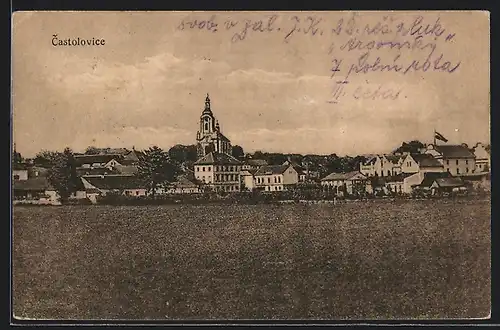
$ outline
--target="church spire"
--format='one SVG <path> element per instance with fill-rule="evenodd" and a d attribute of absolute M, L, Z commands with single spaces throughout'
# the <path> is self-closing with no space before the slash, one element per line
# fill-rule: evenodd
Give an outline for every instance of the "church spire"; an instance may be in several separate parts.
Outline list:
<path fill-rule="evenodd" d="M 210 100 L 208 92 L 206 97 L 205 104 L 205 108 L 206 110 L 210 110 Z"/>

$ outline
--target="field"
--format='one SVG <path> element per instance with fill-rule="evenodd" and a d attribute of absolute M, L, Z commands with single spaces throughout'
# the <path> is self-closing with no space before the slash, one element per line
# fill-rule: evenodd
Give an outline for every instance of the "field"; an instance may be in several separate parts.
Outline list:
<path fill-rule="evenodd" d="M 441 200 L 415 201 L 396 201 L 347 202 L 339 205 L 232 205 L 119 207 L 101 206 L 15 207 L 13 213 L 13 291 L 15 316 L 25 318 L 62 319 L 351 319 L 487 317 L 490 310 L 490 201 Z"/>

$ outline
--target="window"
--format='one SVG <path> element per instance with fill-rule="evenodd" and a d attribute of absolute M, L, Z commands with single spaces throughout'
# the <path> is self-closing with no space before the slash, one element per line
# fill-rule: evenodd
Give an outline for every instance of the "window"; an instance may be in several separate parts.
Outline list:
<path fill-rule="evenodd" d="M 449 160 L 448 161 L 447 159 L 446 164 L 449 165 Z"/>
<path fill-rule="evenodd" d="M 456 165 L 459 165 L 459 160 L 457 158 L 456 162 Z"/>
<path fill-rule="evenodd" d="M 208 167 L 208 171 L 210 172 L 211 171 L 211 167 Z"/>
<path fill-rule="evenodd" d="M 469 168 L 466 168 L 466 173 L 469 173 Z"/>
<path fill-rule="evenodd" d="M 205 126 L 205 131 L 208 131 L 209 129 L 209 125 L 206 121 Z"/>
<path fill-rule="evenodd" d="M 468 165 L 468 160 L 465 160 L 465 164 Z"/>
<path fill-rule="evenodd" d="M 277 177 L 274 177 L 274 183 L 277 183 Z"/>
<path fill-rule="evenodd" d="M 268 176 L 268 183 L 271 183 L 271 180 Z"/>
<path fill-rule="evenodd" d="M 205 183 L 205 176 L 202 176 L 202 179 Z"/>
<path fill-rule="evenodd" d="M 281 177 L 278 177 L 278 182 L 281 183 Z"/>
<path fill-rule="evenodd" d="M 460 174 L 460 171 L 458 167 L 456 170 L 457 175 L 458 174 Z"/>
<path fill-rule="evenodd" d="M 203 166 L 202 171 L 205 172 L 205 167 L 204 168 Z"/>
<path fill-rule="evenodd" d="M 18 175 L 14 175 L 14 180 L 19 180 L 20 178 L 20 176 Z"/>
<path fill-rule="evenodd" d="M 196 171 L 200 172 L 199 171 L 199 169 L 201 168 L 197 167 L 196 166 Z"/>
<path fill-rule="evenodd" d="M 139 191 L 136 191 L 136 196 L 139 195 Z"/>

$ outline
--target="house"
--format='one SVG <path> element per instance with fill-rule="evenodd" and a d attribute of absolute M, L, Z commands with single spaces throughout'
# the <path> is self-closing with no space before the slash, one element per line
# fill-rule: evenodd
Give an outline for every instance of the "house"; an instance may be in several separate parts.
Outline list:
<path fill-rule="evenodd" d="M 491 158 L 490 151 L 491 153 L 490 147 L 489 145 L 485 145 L 481 143 L 477 143 L 473 148 L 473 152 L 476 157 L 476 168 L 475 172 L 481 173 L 482 172 L 489 172 L 491 168 Z"/>
<path fill-rule="evenodd" d="M 435 158 L 431 154 L 427 154 L 417 154 L 411 155 L 413 162 L 408 158 L 409 163 L 410 161 L 408 169 L 404 172 L 408 173 L 417 172 L 445 172 L 444 166 Z"/>
<path fill-rule="evenodd" d="M 95 201 L 96 195 L 105 195 L 109 193 L 117 193 L 132 196 L 143 196 L 147 195 L 147 190 L 137 177 L 132 176 L 112 175 L 101 176 L 83 177 L 81 179 L 88 196 L 91 200 Z"/>
<path fill-rule="evenodd" d="M 281 165 L 292 165 L 297 172 L 299 178 L 299 182 L 305 182 L 307 178 L 306 170 L 300 165 L 289 160 L 287 160 Z"/>
<path fill-rule="evenodd" d="M 260 167 L 268 165 L 268 163 L 266 160 L 262 159 L 248 159 L 244 161 L 242 165 L 242 170 L 258 170 Z"/>
<path fill-rule="evenodd" d="M 407 167 L 403 165 L 406 158 L 408 158 L 408 155 L 404 155 L 400 154 L 396 155 L 391 154 L 389 155 L 385 155 L 387 162 L 385 165 L 386 171 L 382 171 L 382 176 L 384 176 L 384 174 L 388 174 L 390 176 L 394 176 L 402 173 L 404 168 L 402 167 L 407 168 Z"/>
<path fill-rule="evenodd" d="M 377 161 L 378 156 L 376 155 L 374 156 L 367 157 L 367 158 L 365 162 L 360 163 L 360 173 L 366 176 L 367 177 L 371 177 L 375 176 L 376 172 L 375 168 L 375 164 Z"/>
<path fill-rule="evenodd" d="M 200 181 L 205 186 L 214 191 L 235 192 L 240 191 L 240 174 L 242 163 L 234 157 L 225 153 L 211 152 L 194 163 L 194 173 L 196 180 Z"/>
<path fill-rule="evenodd" d="M 464 145 L 435 145 L 431 144 L 427 146 L 426 153 L 435 157 L 443 166 L 445 171 L 449 172 L 453 175 L 460 175 L 474 172 L 476 167 L 475 161 L 476 157 L 474 153 Z"/>
<path fill-rule="evenodd" d="M 325 189 L 329 190 L 333 190 L 336 194 L 341 195 L 349 194 L 350 195 L 357 193 L 371 192 L 371 187 L 369 184 L 367 176 L 358 171 L 353 171 L 346 173 L 332 173 L 321 179 L 321 184 Z"/>
<path fill-rule="evenodd" d="M 46 177 L 40 177 L 36 178 L 31 178 L 24 180 L 17 180 L 13 182 L 13 198 L 14 204 L 22 202 L 28 202 L 34 204 L 49 204 L 56 205 L 60 204 L 58 194 L 49 182 Z"/>
<path fill-rule="evenodd" d="M 432 185 L 436 179 L 447 178 L 452 178 L 453 176 L 450 172 L 446 171 L 444 172 L 427 172 L 423 173 L 421 172 L 417 173 L 414 175 L 416 179 L 414 181 L 420 183 L 416 183 L 413 185 L 413 189 L 417 187 L 421 189 L 430 190 Z"/>
<path fill-rule="evenodd" d="M 259 190 L 268 191 L 282 191 L 287 190 L 291 187 L 297 184 L 299 181 L 298 173 L 297 172 L 292 165 L 268 165 L 260 168 L 255 172 L 255 188 Z"/>
<path fill-rule="evenodd" d="M 189 194 L 200 193 L 201 191 L 199 184 L 196 183 L 194 178 L 188 178 L 190 177 L 186 175 L 182 175 L 178 177 L 176 181 L 171 184 L 170 185 L 164 192 L 164 193 L 171 194 Z M 163 191 L 159 192 L 162 193 Z"/>
<path fill-rule="evenodd" d="M 401 164 L 403 157 L 402 155 L 376 155 L 376 156 L 368 158 L 365 162 L 361 163 L 359 172 L 364 175 L 368 177 L 375 176 L 391 176 L 395 174 L 401 173 Z"/>
<path fill-rule="evenodd" d="M 464 183 L 462 179 L 458 177 L 451 177 L 449 178 L 439 178 L 435 179 L 431 186 L 431 191 L 436 192 L 448 192 L 448 193 L 466 190 L 465 184 Z"/>
<path fill-rule="evenodd" d="M 78 176 L 82 177 L 93 176 L 97 176 L 119 174 L 121 173 L 117 170 L 113 168 L 104 167 L 88 168 L 84 168 L 80 167 L 75 169 Z"/>
<path fill-rule="evenodd" d="M 379 178 L 389 193 L 390 192 L 400 194 L 410 194 L 412 191 L 412 185 L 416 183 L 412 178 L 415 173 L 402 173 L 391 176 Z"/>
<path fill-rule="evenodd" d="M 110 169 L 119 164 L 123 161 L 124 156 L 121 154 L 96 154 L 92 155 L 74 155 L 75 160 L 75 164 L 76 168 L 87 169 L 103 168 L 106 167 Z"/>

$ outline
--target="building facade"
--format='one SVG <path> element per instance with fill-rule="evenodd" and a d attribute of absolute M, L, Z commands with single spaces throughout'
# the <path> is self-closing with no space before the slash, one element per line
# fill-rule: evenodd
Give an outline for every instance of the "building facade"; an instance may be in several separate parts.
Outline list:
<path fill-rule="evenodd" d="M 196 139 L 197 143 L 197 155 L 199 160 L 212 152 L 219 153 L 231 154 L 231 150 L 232 148 L 230 140 L 221 133 L 220 127 L 211 109 L 211 102 L 208 93 L 205 102 L 205 107 L 200 117 L 199 130 L 198 130 Z"/>
<path fill-rule="evenodd" d="M 470 174 L 475 172 L 476 165 L 475 162 L 476 157 L 473 152 L 463 145 L 435 145 L 431 144 L 427 146 L 426 153 L 431 155 L 441 163 L 446 171 L 455 176 L 465 175 Z"/>
<path fill-rule="evenodd" d="M 371 192 L 371 188 L 367 179 L 367 176 L 358 171 L 353 171 L 346 173 L 332 173 L 322 179 L 321 180 L 321 184 L 324 189 L 333 191 L 335 194 L 340 195 L 369 192 Z"/>
<path fill-rule="evenodd" d="M 194 174 L 196 179 L 205 187 L 217 192 L 239 192 L 241 189 L 241 182 L 240 175 L 242 163 L 232 156 L 226 153 L 211 152 L 194 163 Z"/>
<path fill-rule="evenodd" d="M 299 176 L 297 172 L 293 166 L 289 164 L 290 165 L 272 165 L 262 166 L 255 174 L 255 188 L 264 191 L 283 191 L 287 190 L 299 182 Z"/>

